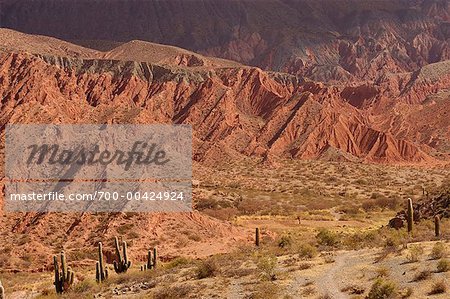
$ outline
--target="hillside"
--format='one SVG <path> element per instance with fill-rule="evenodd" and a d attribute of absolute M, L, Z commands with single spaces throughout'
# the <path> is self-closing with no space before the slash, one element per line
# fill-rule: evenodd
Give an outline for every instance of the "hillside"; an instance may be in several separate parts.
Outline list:
<path fill-rule="evenodd" d="M 315 159 L 325 156 L 331 151 L 345 158 L 371 162 L 392 163 L 438 164 L 447 162 L 449 125 L 445 110 L 438 108 L 447 106 L 450 97 L 444 91 L 450 79 L 448 63 L 429 65 L 414 73 L 407 74 L 390 82 L 389 88 L 367 84 L 343 86 L 332 86 L 286 74 L 265 72 L 257 68 L 242 67 L 231 62 L 206 58 L 191 52 L 170 47 L 161 54 L 161 46 L 140 42 L 131 42 L 107 52 L 98 52 L 49 38 L 31 36 L 2 29 L 0 36 L 7 42 L 15 33 L 21 42 L 16 44 L 5 42 L 1 56 L 1 95 L 3 99 L 1 123 L 16 122 L 42 122 L 87 123 L 94 122 L 121 123 L 190 123 L 194 129 L 194 159 L 210 164 L 225 157 L 256 156 L 266 159 L 283 158 Z M 440 72 L 434 79 L 418 74 L 435 70 Z M 45 43 L 35 42 L 44 39 Z M 417 112 L 424 110 L 427 114 Z"/>
<path fill-rule="evenodd" d="M 16 0 L 4 0 L 0 14 L 1 26 L 29 33 L 47 35 L 69 40 L 128 42 L 132 40 L 141 40 L 176 46 L 210 56 L 225 58 L 264 69 L 306 76 L 318 81 L 379 80 L 386 74 L 412 72 L 428 64 L 449 59 L 450 5 L 446 0 L 285 0 L 258 1 L 246 0 L 223 1 L 219 0 L 191 1 L 168 0 L 162 1 L 117 1 L 97 0 L 93 1 L 41 0 L 31 2 Z"/>

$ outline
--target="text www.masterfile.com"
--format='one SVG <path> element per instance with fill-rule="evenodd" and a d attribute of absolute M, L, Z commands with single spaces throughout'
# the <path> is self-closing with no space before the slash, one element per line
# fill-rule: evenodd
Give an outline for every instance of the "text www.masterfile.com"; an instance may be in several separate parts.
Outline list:
<path fill-rule="evenodd" d="M 51 192 L 41 193 L 37 192 L 23 193 L 10 193 L 10 201 L 68 201 L 97 201 L 126 200 L 133 201 L 131 200 L 142 201 L 182 201 L 186 198 L 184 192 L 170 191 L 140 191 L 136 192 L 100 191 L 95 191 L 88 193 L 70 193 L 66 194 L 62 192 Z"/>

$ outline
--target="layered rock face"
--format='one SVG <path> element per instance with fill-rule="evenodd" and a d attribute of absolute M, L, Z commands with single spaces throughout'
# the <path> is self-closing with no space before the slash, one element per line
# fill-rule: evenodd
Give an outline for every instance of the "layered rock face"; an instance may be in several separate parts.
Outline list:
<path fill-rule="evenodd" d="M 282 73 L 269 73 L 256 68 L 241 66 L 229 61 L 206 57 L 174 47 L 161 52 L 157 45 L 132 42 L 109 52 L 99 52 L 48 39 L 42 37 L 36 42 L 36 37 L 16 33 L 17 46 L 5 45 L 0 58 L 0 92 L 3 99 L 1 124 L 22 122 L 59 123 L 189 123 L 194 128 L 194 160 L 212 164 L 221 159 L 246 155 L 268 158 L 277 157 L 311 159 L 332 156 L 382 163 L 436 163 L 446 159 L 449 122 L 445 115 L 449 97 L 443 91 L 450 81 L 450 63 L 444 62 L 427 66 L 413 73 L 399 75 L 384 85 L 357 84 L 333 86 Z M 24 53 L 20 44 L 48 45 L 44 52 L 39 48 L 35 54 Z M 4 35 L 15 32 L 3 29 Z M 121 60 L 111 60 L 119 55 Z"/>
<path fill-rule="evenodd" d="M 126 42 L 135 39 L 173 45 L 208 55 L 229 59 L 268 70 L 279 71 L 305 76 L 321 81 L 344 81 L 362 79 L 379 80 L 386 74 L 412 72 L 425 65 L 449 59 L 450 5 L 446 0 L 278 0 L 263 1 L 243 0 L 226 1 L 218 0 L 113 1 L 103 0 L 88 1 L 52 0 L 25 1 L 15 0 L 3 0 L 0 18 L 2 26 L 26 32 L 53 36 L 103 48 L 98 42 L 90 43 L 97 40 Z"/>

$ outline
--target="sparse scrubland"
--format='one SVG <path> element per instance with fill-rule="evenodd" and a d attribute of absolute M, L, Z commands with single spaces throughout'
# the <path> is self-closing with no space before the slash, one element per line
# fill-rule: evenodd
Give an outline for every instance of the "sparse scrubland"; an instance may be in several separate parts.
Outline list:
<path fill-rule="evenodd" d="M 406 209 L 406 197 L 416 202 L 437 192 L 445 192 L 450 177 L 446 170 L 372 165 L 350 163 L 298 162 L 279 165 L 275 168 L 259 167 L 243 169 L 234 164 L 211 173 L 206 168 L 196 169 L 201 185 L 194 188 L 196 208 L 214 217 L 225 219 L 249 231 L 248 240 L 224 253 L 198 259 L 185 256 L 162 258 L 155 269 L 140 270 L 146 259 L 135 261 L 126 273 L 115 274 L 109 263 L 109 277 L 100 283 L 95 280 L 95 253 L 89 255 L 94 261 L 76 267 L 74 283 L 61 297 L 66 298 L 122 297 L 127 298 L 349 298 L 423 298 L 427 296 L 447 298 L 450 268 L 450 222 L 447 218 L 440 219 L 440 237 L 436 238 L 433 219 L 423 219 L 414 223 L 412 232 L 408 233 L 407 226 L 399 229 L 390 228 L 387 223 L 399 210 Z M 52 272 L 34 273 L 0 273 L 5 290 L 17 298 L 30 295 L 40 298 L 56 298 Z M 254 228 L 260 228 L 260 245 L 255 247 Z M 69 253 L 67 259 L 69 264 L 81 254 Z M 189 234 L 184 242 L 196 242 Z"/>

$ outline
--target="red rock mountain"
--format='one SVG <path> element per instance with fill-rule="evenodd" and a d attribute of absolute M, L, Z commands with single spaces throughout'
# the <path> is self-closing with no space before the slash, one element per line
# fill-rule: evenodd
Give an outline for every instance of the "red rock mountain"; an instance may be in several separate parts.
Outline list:
<path fill-rule="evenodd" d="M 444 61 L 427 65 L 411 73 L 384 74 L 386 80 L 375 83 L 354 81 L 350 83 L 331 85 L 284 73 L 265 72 L 258 68 L 246 67 L 230 61 L 207 57 L 177 48 L 136 41 L 129 42 L 107 52 L 92 50 L 47 37 L 27 35 L 4 29 L 0 33 L 3 51 L 0 55 L 0 94 L 2 98 L 0 124 L 4 125 L 9 122 L 73 123 L 110 122 L 150 123 L 155 122 L 192 124 L 194 129 L 194 152 L 196 161 L 214 162 L 219 158 L 241 155 L 254 155 L 264 157 L 320 158 L 339 157 L 386 163 L 434 163 L 447 160 L 449 143 L 448 90 L 450 79 L 450 61 Z"/>
<path fill-rule="evenodd" d="M 23 34 L 10 29 L 0 29 L 0 121 L 2 139 L 6 123 L 190 123 L 194 129 L 194 160 L 207 166 L 224 159 L 252 156 L 270 160 L 280 158 L 351 160 L 382 163 L 409 163 L 425 165 L 449 164 L 450 158 L 450 115 L 449 1 L 366 1 L 360 0 L 274 1 L 173 1 L 100 1 L 1 1 L 0 24 L 26 32 L 45 34 L 74 41 L 79 45 L 44 36 Z M 72 249 L 94 244 L 100 236 L 110 239 L 124 225 L 133 223 L 141 239 L 157 240 L 166 254 L 182 253 L 197 256 L 226 250 L 228 245 L 249 235 L 227 224 L 196 213 L 181 216 L 166 214 L 150 217 L 135 215 L 70 215 L 64 218 L 54 214 L 14 214 L 6 216 L 0 211 L 2 224 L 0 230 L 3 242 L 48 255 L 63 241 Z M 217 245 L 190 247 L 171 237 L 186 227 L 193 228 L 207 242 Z M 17 256 L 3 268 L 22 267 L 23 260 Z M 149 244 L 131 244 L 143 248 Z"/>
<path fill-rule="evenodd" d="M 267 1 L 239 0 L 226 1 L 220 0 L 165 0 L 161 1 L 143 0 L 116 1 L 102 0 L 83 1 L 61 0 L 37 0 L 33 1 L 1 0 L 2 6 L 0 13 L 1 26 L 35 34 L 41 34 L 79 42 L 83 44 L 104 49 L 131 40 L 143 40 L 176 46 L 211 56 L 220 57 L 259 67 L 266 70 L 279 71 L 305 76 L 318 81 L 344 81 L 360 79 L 383 80 L 385 75 L 415 71 L 428 64 L 449 59 L 450 15 L 450 2 L 446 0 L 271 0 Z"/>

